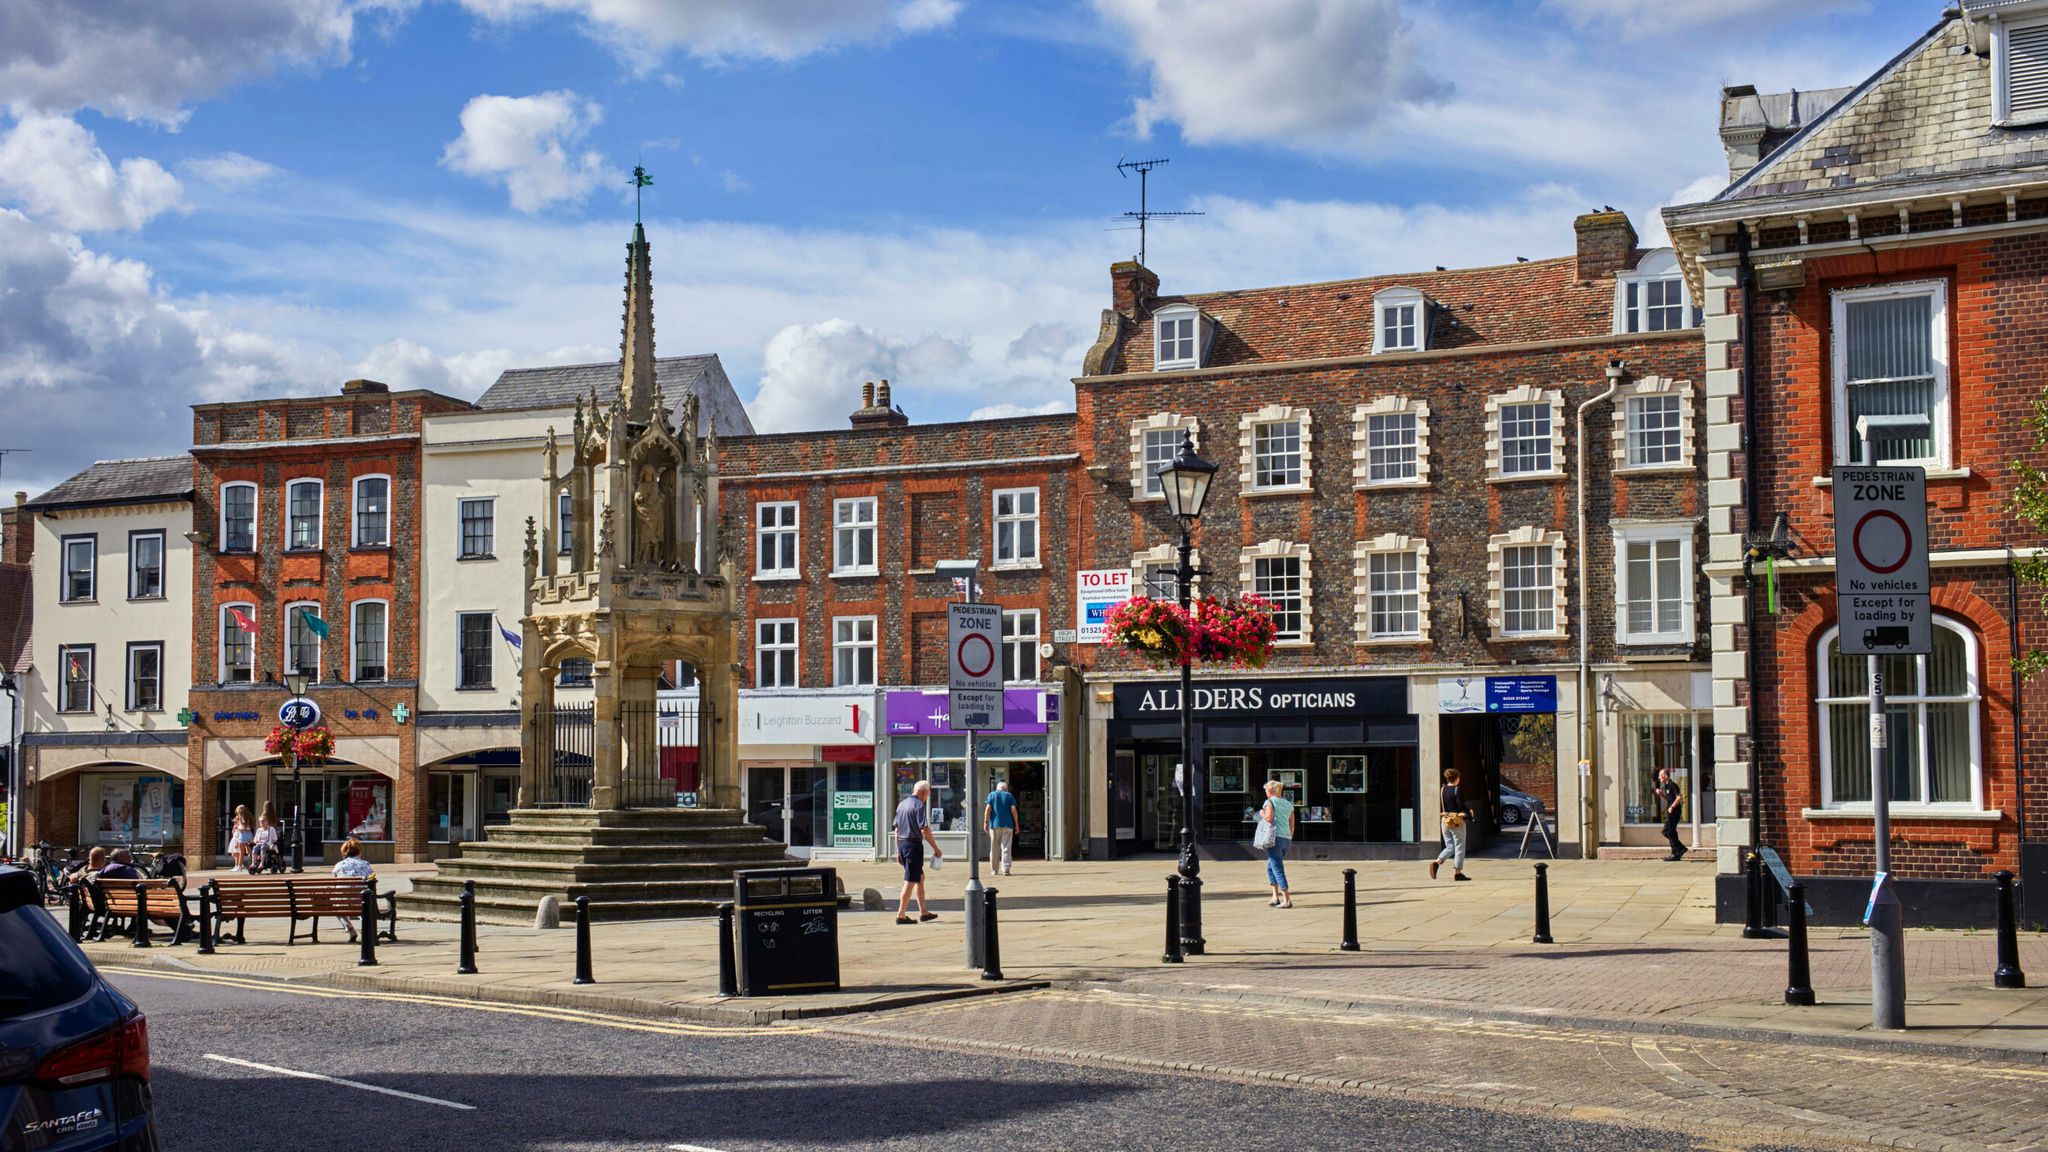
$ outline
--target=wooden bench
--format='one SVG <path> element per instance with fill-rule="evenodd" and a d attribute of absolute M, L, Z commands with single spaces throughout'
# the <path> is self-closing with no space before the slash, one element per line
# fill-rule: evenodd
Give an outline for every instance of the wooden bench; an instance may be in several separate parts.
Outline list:
<path fill-rule="evenodd" d="M 171 945 L 180 944 L 189 939 L 195 923 L 187 907 L 182 879 L 140 880 L 94 878 L 77 886 L 77 899 L 85 902 L 88 913 L 78 937 L 100 940 L 133 934 L 135 918 L 146 899 L 149 921 L 164 924 L 172 929 Z"/>
<path fill-rule="evenodd" d="M 350 918 L 362 916 L 362 897 L 365 881 L 353 878 L 307 875 L 237 875 L 219 877 L 208 883 L 212 900 L 213 936 L 220 942 L 228 942 L 222 931 L 229 920 L 237 923 L 232 942 L 244 944 L 247 919 L 287 918 L 290 924 L 288 944 L 297 943 L 300 921 L 310 922 L 309 939 L 317 944 L 319 917 Z M 379 893 L 386 906 L 385 927 L 379 928 L 374 915 L 367 929 L 376 931 L 381 939 L 396 940 L 395 892 Z"/>

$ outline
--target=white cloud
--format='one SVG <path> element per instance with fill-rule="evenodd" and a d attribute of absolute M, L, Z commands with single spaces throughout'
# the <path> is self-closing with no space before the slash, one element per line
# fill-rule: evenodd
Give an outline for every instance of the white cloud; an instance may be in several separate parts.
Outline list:
<path fill-rule="evenodd" d="M 602 176 L 603 158 L 593 150 L 577 151 L 579 143 L 601 119 L 601 107 L 565 89 L 526 97 L 480 95 L 470 100 L 459 115 L 463 133 L 445 148 L 441 163 L 456 171 L 507 187 L 513 209 L 531 214 L 557 202 L 581 200 Z"/>
<path fill-rule="evenodd" d="M 787 61 L 847 43 L 882 41 L 898 35 L 927 32 L 950 25 L 960 8 L 959 0 L 777 0 L 767 3 L 734 3 L 729 0 L 460 0 L 465 8 L 490 20 L 510 21 L 559 12 L 577 17 L 589 34 L 647 70 L 669 51 L 681 51 L 704 61 L 759 59 Z"/>
<path fill-rule="evenodd" d="M 1141 136 L 1162 120 L 1179 124 L 1182 136 L 1193 143 L 1274 143 L 1309 151 L 1356 151 L 1370 143 L 1393 113 L 1405 106 L 1433 103 L 1448 89 L 1421 69 L 1412 31 L 1399 0 L 1279 0 L 1223 4 L 1193 0 L 1093 0 L 1098 11 L 1121 30 L 1134 60 L 1145 68 L 1151 91 L 1134 103 L 1134 120 Z"/>
<path fill-rule="evenodd" d="M 1073 410 L 1073 403 L 1069 400 L 1054 400 L 1038 405 L 1021 405 L 1007 402 L 981 407 L 972 411 L 968 418 L 972 420 L 999 419 L 1018 417 L 1056 414 Z"/>
<path fill-rule="evenodd" d="M 819 323 L 790 325 L 776 332 L 764 346 L 759 387 L 748 411 L 760 431 L 781 431 L 835 426 L 857 407 L 862 382 L 886 379 L 915 379 L 925 386 L 958 375 L 971 364 L 971 351 L 964 342 L 936 335 L 911 340 L 892 336 L 846 319 L 831 319 Z"/>
<path fill-rule="evenodd" d="M 736 194 L 750 190 L 751 185 L 736 173 L 726 169 L 721 174 L 721 185 L 726 192 Z"/>
<path fill-rule="evenodd" d="M 180 164 L 181 170 L 202 181 L 218 188 L 236 190 L 261 181 L 270 180 L 279 176 L 282 170 L 272 164 L 238 152 L 230 151 L 192 158 Z"/>
<path fill-rule="evenodd" d="M 117 167 L 99 147 L 93 134 L 68 117 L 28 114 L 0 137 L 0 196 L 22 206 L 30 215 L 65 229 L 87 231 L 138 229 L 155 215 L 178 207 L 182 196 L 179 181 L 153 160 L 133 158 L 122 161 Z"/>
<path fill-rule="evenodd" d="M 281 67 L 313 67 L 347 60 L 356 14 L 368 8 L 392 8 L 395 4 L 363 0 L 0 0 L 0 102 L 18 113 L 29 110 L 64 112 L 88 107 L 111 116 L 177 125 L 188 115 L 184 106 L 243 80 L 267 75 Z"/>
<path fill-rule="evenodd" d="M 1711 3 L 1659 3 L 1642 0 L 1544 0 L 1544 6 L 1582 27 L 1604 24 L 1617 26 L 1630 36 L 1683 34 L 1704 26 L 1741 24 L 1753 34 L 1760 22 L 1778 23 L 1796 19 L 1803 20 L 1835 10 L 1868 8 L 1866 0 L 1715 0 Z M 1927 7 L 1931 17 L 1935 7 Z"/>

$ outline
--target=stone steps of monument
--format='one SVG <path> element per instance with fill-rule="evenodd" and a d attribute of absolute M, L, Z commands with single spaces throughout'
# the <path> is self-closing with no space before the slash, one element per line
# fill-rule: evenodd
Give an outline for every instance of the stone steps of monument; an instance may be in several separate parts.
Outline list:
<path fill-rule="evenodd" d="M 608 863 L 579 860 L 520 860 L 462 857 L 443 860 L 440 875 L 480 882 L 542 878 L 555 879 L 563 883 L 594 882 L 631 878 L 653 881 L 728 880 L 735 868 L 774 867 L 784 863 L 784 858 L 763 853 L 754 859 L 651 863 Z"/>
<path fill-rule="evenodd" d="M 759 836 L 755 840 L 696 844 L 672 843 L 617 845 L 594 845 L 571 843 L 502 843 L 494 841 L 470 842 L 462 846 L 462 855 L 442 861 L 444 866 L 459 861 L 509 861 L 571 865 L 579 863 L 653 866 L 700 863 L 737 863 L 747 866 L 760 866 L 761 861 L 779 861 L 786 855 L 783 844 Z"/>
<path fill-rule="evenodd" d="M 766 833 L 760 826 L 746 823 L 707 824 L 686 828 L 616 827 L 561 827 L 514 822 L 489 828 L 484 843 L 492 845 L 586 845 L 594 847 L 611 847 L 657 845 L 685 842 L 693 844 L 749 843 L 763 839 Z"/>
<path fill-rule="evenodd" d="M 691 828 L 707 825 L 733 825 L 745 822 L 741 810 L 721 808 L 644 808 L 600 811 L 585 808 L 559 807 L 555 808 L 520 808 L 508 813 L 512 824 L 563 827 L 608 827 Z"/>

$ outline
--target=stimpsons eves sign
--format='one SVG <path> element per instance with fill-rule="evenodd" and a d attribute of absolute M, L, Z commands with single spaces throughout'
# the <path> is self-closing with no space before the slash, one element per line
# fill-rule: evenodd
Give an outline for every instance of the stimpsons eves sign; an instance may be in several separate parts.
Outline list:
<path fill-rule="evenodd" d="M 1354 718 L 1367 715 L 1395 715 L 1408 713 L 1407 680 L 1398 677 L 1350 678 L 1258 679 L 1196 682 L 1189 695 L 1195 715 L 1204 718 Z M 1179 716 L 1182 705 L 1179 685 L 1169 681 L 1122 683 L 1113 687 L 1115 716 L 1125 719 L 1161 719 Z"/>

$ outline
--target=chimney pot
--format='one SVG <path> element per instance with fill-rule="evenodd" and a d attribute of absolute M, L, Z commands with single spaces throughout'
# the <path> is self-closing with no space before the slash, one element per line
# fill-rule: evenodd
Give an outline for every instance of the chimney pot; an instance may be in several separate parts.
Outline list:
<path fill-rule="evenodd" d="M 1577 276 L 1580 281 L 1590 281 L 1608 276 L 1633 265 L 1638 237 L 1626 213 L 1602 211 L 1579 216 L 1575 222 L 1577 238 Z"/>
<path fill-rule="evenodd" d="M 874 382 L 869 381 L 863 383 L 862 392 L 862 408 L 874 408 L 876 391 Z"/>
<path fill-rule="evenodd" d="M 875 403 L 876 407 L 888 408 L 891 404 L 891 392 L 889 380 L 883 379 L 879 384 L 875 396 Z"/>

